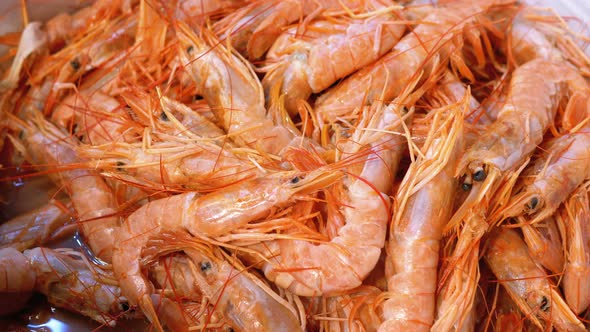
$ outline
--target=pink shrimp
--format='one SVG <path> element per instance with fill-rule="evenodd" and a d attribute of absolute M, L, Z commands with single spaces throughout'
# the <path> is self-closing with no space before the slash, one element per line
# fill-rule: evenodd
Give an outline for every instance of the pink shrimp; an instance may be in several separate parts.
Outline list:
<path fill-rule="evenodd" d="M 431 111 L 425 120 L 429 127 L 429 132 L 422 153 L 425 157 L 419 158 L 411 164 L 398 190 L 390 231 L 388 247 L 388 261 L 392 267 L 388 282 L 388 298 L 383 305 L 384 323 L 379 327 L 379 331 L 398 331 L 402 330 L 429 331 L 434 320 L 439 250 L 443 227 L 451 215 L 456 184 L 453 178 L 458 156 L 462 150 L 462 135 L 463 113 L 467 103 L 462 102 Z"/>
<path fill-rule="evenodd" d="M 298 295 L 309 296 L 328 295 L 349 290 L 360 285 L 378 262 L 385 239 L 390 206 L 390 202 L 388 197 L 402 152 L 401 146 L 403 138 L 392 133 L 401 130 L 403 121 L 407 120 L 407 116 L 402 116 L 401 107 L 396 102 L 387 107 L 376 105 L 359 120 L 358 130 L 354 132 L 348 145 L 344 146 L 345 158 L 355 158 L 361 163 L 350 170 L 358 175 L 346 177 L 342 183 L 342 202 L 336 217 L 342 218 L 343 224 L 330 242 L 314 243 L 310 241 L 291 239 L 277 240 L 279 252 L 265 263 L 263 269 L 268 279 Z"/>
<path fill-rule="evenodd" d="M 68 203 L 65 204 L 58 201 L 51 201 L 44 205 L 11 219 L 0 224 L 0 247 L 12 247 L 19 250 L 27 249 L 36 246 L 43 245 L 48 242 L 55 239 L 68 234 L 68 227 L 66 225 L 70 218 L 68 208 Z"/>
<path fill-rule="evenodd" d="M 121 291 L 113 277 L 111 272 L 101 270 L 93 265 L 79 253 L 69 249 L 56 250 L 45 248 L 35 248 L 24 252 L 29 264 L 29 273 L 35 276 L 35 289 L 46 296 L 49 302 L 54 306 L 87 316 L 100 323 L 109 326 L 115 326 L 117 318 L 139 318 L 138 314 L 126 311 L 127 302 L 121 295 Z"/>
<path fill-rule="evenodd" d="M 450 40 L 476 17 L 494 5 L 508 3 L 512 1 L 458 1 L 443 7 L 438 8 L 424 19 L 427 23 L 420 24 L 413 31 L 402 38 L 390 52 L 376 62 L 358 71 L 333 88 L 324 93 L 316 100 L 315 107 L 318 114 L 324 122 L 334 122 L 341 115 L 348 114 L 351 110 L 364 104 L 369 104 L 376 100 L 390 101 L 400 93 L 410 81 L 421 75 L 426 78 L 436 72 L 432 66 L 436 63 L 437 55 L 447 56 L 453 51 Z"/>
<path fill-rule="evenodd" d="M 311 20 L 323 11 L 351 11 L 368 7 L 367 4 L 371 1 L 329 0 L 288 0 L 284 1 L 274 0 L 259 1 L 255 1 L 225 17 L 214 25 L 214 31 L 219 35 L 221 40 L 229 39 L 233 47 L 243 54 L 247 54 L 248 58 L 253 59 L 259 58 L 265 53 L 282 31 L 284 27 L 300 19 Z M 390 2 L 386 0 L 374 1 L 380 5 Z"/>
<path fill-rule="evenodd" d="M 278 154 L 291 144 L 299 144 L 304 138 L 298 138 L 297 130 L 293 125 L 287 126 L 279 124 L 274 124 L 272 119 L 267 117 L 262 87 L 251 67 L 242 59 L 227 50 L 206 30 L 202 30 L 203 38 L 199 37 L 182 22 L 178 22 L 179 31 L 177 31 L 181 49 L 179 53 L 183 63 L 188 67 L 199 91 L 202 91 L 204 98 L 208 103 L 228 135 L 241 146 L 257 148 L 267 153 Z"/>
<path fill-rule="evenodd" d="M 373 15 L 365 19 L 358 19 L 346 20 L 337 24 L 327 21 L 314 22 L 306 31 L 310 31 L 318 25 L 321 32 L 318 37 L 310 39 L 308 35 L 298 36 L 296 27 L 290 29 L 282 34 L 289 36 L 289 46 L 281 52 L 279 59 L 274 59 L 267 56 L 267 60 L 274 62 L 268 65 L 268 69 L 262 68 L 267 74 L 262 82 L 266 92 L 271 90 L 273 86 L 278 85 L 285 96 L 285 105 L 290 114 L 296 114 L 297 110 L 296 106 L 298 100 L 307 100 L 311 93 L 317 93 L 327 88 L 339 79 L 352 73 L 376 60 L 391 49 L 401 37 L 405 29 L 404 24 L 390 24 L 401 15 L 394 11 L 390 10 L 383 13 Z M 383 8 L 376 7 L 377 12 Z"/>
<path fill-rule="evenodd" d="M 308 173 L 304 179 L 297 172 L 289 171 L 241 182 L 212 193 L 202 196 L 190 192 L 153 201 L 146 204 L 129 216 L 118 232 L 113 257 L 113 267 L 124 294 L 133 305 L 139 304 L 144 313 L 157 328 L 161 328 L 150 297 L 153 292 L 153 287 L 141 272 L 140 258 L 141 252 L 149 239 L 165 231 L 187 230 L 195 236 L 216 236 L 230 232 L 234 228 L 267 215 L 273 207 L 287 204 L 294 199 L 294 195 L 325 186 L 341 176 L 337 173 L 324 170 Z"/>
<path fill-rule="evenodd" d="M 233 328 L 239 331 L 262 331 L 275 330 L 296 331 L 301 330 L 296 309 L 276 294 L 267 286 L 250 273 L 238 262 L 225 255 L 221 251 L 192 238 L 187 232 L 181 233 L 164 233 L 151 239 L 146 245 L 143 254 L 146 262 L 169 253 L 181 251 L 187 255 L 191 263 L 192 274 L 200 291 L 214 304 L 214 310 L 227 320 Z"/>
<path fill-rule="evenodd" d="M 19 251 L 13 248 L 0 248 L 0 316 L 12 314 L 22 309 L 32 294 L 34 287 L 36 278 L 35 274 L 30 268 L 28 259 Z"/>
<path fill-rule="evenodd" d="M 525 244 L 516 231 L 511 229 L 500 229 L 488 242 L 485 260 L 500 282 L 505 288 L 512 299 L 525 314 L 531 320 L 540 328 L 549 328 L 553 326 L 562 331 L 585 331 L 584 326 L 569 308 L 544 271 L 536 265 L 529 254 Z M 538 318 L 544 319 L 546 326 L 542 325 Z"/>
<path fill-rule="evenodd" d="M 590 280 L 590 228 L 588 224 L 590 220 L 590 201 L 588 197 L 589 182 L 586 182 L 575 191 L 565 203 L 561 212 L 561 216 L 566 232 L 566 239 L 564 240 L 567 250 L 567 259 L 563 279 L 563 288 L 566 301 L 575 313 L 580 313 L 586 309 L 590 303 L 590 285 L 587 280 Z"/>
<path fill-rule="evenodd" d="M 70 168 L 84 162 L 78 155 L 75 149 L 78 143 L 72 138 L 44 119 L 40 113 L 30 112 L 29 122 L 20 124 L 27 157 L 31 163 L 41 170 L 48 168 L 52 169 L 63 165 L 65 170 L 49 173 L 55 183 L 67 189 L 74 207 L 79 227 L 95 255 L 106 262 L 110 262 L 114 243 L 114 234 L 119 225 L 119 218 L 116 214 L 117 210 L 116 200 L 110 188 L 101 177 L 91 170 Z"/>

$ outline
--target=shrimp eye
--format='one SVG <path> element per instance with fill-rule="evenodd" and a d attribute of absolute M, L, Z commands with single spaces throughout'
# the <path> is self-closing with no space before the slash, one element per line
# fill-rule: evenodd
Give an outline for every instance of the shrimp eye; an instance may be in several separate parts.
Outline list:
<path fill-rule="evenodd" d="M 79 61 L 75 59 L 70 62 L 70 64 L 74 71 L 78 71 L 76 70 L 80 69 L 80 67 L 81 65 Z"/>
<path fill-rule="evenodd" d="M 527 208 L 531 209 L 529 210 L 534 210 L 538 205 L 539 201 L 538 197 L 534 196 L 527 205 Z"/>
<path fill-rule="evenodd" d="M 164 112 L 163 111 L 160 115 L 160 119 L 163 121 L 168 121 L 169 119 L 166 113 Z"/>
<path fill-rule="evenodd" d="M 127 302 L 122 302 L 121 305 L 122 310 L 124 311 L 128 311 L 130 308 Z"/>
<path fill-rule="evenodd" d="M 486 179 L 486 174 L 484 170 L 482 169 L 480 169 L 473 173 L 473 180 L 480 182 Z"/>
<path fill-rule="evenodd" d="M 472 186 L 472 184 L 470 183 L 464 182 L 461 187 L 463 191 L 467 191 L 471 190 Z"/>
<path fill-rule="evenodd" d="M 210 270 L 211 268 L 211 263 L 208 261 L 204 261 L 200 263 L 200 268 L 202 272 L 206 272 Z"/>
<path fill-rule="evenodd" d="M 548 297 L 543 296 L 541 302 L 540 309 L 546 312 L 548 311 L 550 306 L 549 307 L 549 302 L 547 298 Z"/>
<path fill-rule="evenodd" d="M 298 176 L 297 176 L 293 178 L 289 181 L 293 184 L 299 183 L 298 182 L 302 179 Z"/>
<path fill-rule="evenodd" d="M 123 166 L 125 166 L 125 163 L 120 161 L 119 160 L 116 164 L 117 167 L 115 168 L 119 171 L 123 171 L 122 165 Z"/>
<path fill-rule="evenodd" d="M 22 130 L 20 131 L 18 136 L 20 140 L 23 140 L 25 135 L 24 131 Z"/>
<path fill-rule="evenodd" d="M 194 49 L 193 45 L 191 45 L 187 47 L 186 51 L 188 54 L 192 53 L 192 52 Z"/>

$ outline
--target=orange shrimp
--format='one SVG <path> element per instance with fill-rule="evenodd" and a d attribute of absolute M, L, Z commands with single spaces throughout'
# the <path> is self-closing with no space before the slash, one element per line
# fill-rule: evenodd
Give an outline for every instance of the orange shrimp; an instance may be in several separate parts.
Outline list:
<path fill-rule="evenodd" d="M 462 150 L 462 135 L 463 113 L 467 105 L 466 101 L 431 111 L 425 120 L 429 127 L 429 132 L 422 153 L 423 157 L 419 157 L 410 166 L 398 190 L 390 231 L 388 247 L 388 260 L 392 267 L 388 282 L 388 298 L 383 305 L 384 321 L 378 331 L 398 331 L 402 330 L 429 331 L 434 320 L 439 250 L 443 227 L 450 217 L 453 205 L 455 189 L 454 172 L 459 155 Z"/>
<path fill-rule="evenodd" d="M 139 318 L 138 314 L 126 311 L 127 302 L 121 295 L 121 291 L 113 277 L 111 272 L 101 270 L 89 262 L 82 254 L 69 249 L 61 249 L 36 248 L 23 252 L 28 260 L 30 273 L 36 276 L 35 289 L 46 296 L 48 300 L 53 306 L 65 309 L 89 317 L 102 324 L 115 327 L 117 318 Z"/>
<path fill-rule="evenodd" d="M 316 29 L 321 29 L 318 37 L 309 39 L 309 35 L 297 36 L 298 27 L 291 28 L 282 34 L 289 36 L 288 41 L 281 41 L 281 45 L 288 42 L 288 47 L 281 52 L 279 59 L 267 58 L 273 62 L 260 70 L 266 73 L 262 83 L 267 93 L 276 85 L 280 85 L 281 93 L 285 95 L 285 105 L 290 114 L 297 114 L 297 100 L 307 100 L 312 93 L 318 93 L 330 86 L 339 79 L 352 73 L 376 60 L 391 49 L 401 37 L 405 29 L 404 24 L 391 24 L 400 14 L 390 9 L 363 19 L 344 20 L 335 24 L 329 21 L 312 23 L 307 30 Z M 387 8 L 376 7 L 376 11 Z"/>
<path fill-rule="evenodd" d="M 560 274 L 563 270 L 565 257 L 562 243 L 555 219 L 550 217 L 534 225 L 523 218 L 517 218 L 517 221 L 521 226 L 525 242 L 529 248 L 529 252 L 535 261 L 553 273 Z"/>
<path fill-rule="evenodd" d="M 290 305 L 287 301 L 281 298 L 255 276 L 247 271 L 240 263 L 223 254 L 220 250 L 194 239 L 187 233 L 164 233 L 152 239 L 147 243 L 143 253 L 147 262 L 161 256 L 174 252 L 182 251 L 188 256 L 193 276 L 196 281 L 196 285 L 207 299 L 214 304 L 214 310 L 230 322 L 231 326 L 238 331 L 275 331 L 279 330 L 292 331 L 297 331 L 302 329 L 297 316 L 297 310 Z M 206 327 L 208 322 L 204 322 Z"/>
<path fill-rule="evenodd" d="M 78 137 L 81 141 L 94 145 L 98 145 L 111 142 L 123 141 L 124 142 L 132 141 L 137 134 L 128 129 L 134 125 L 129 123 L 131 120 L 128 114 L 117 100 L 98 91 L 91 93 L 84 91 L 79 92 L 68 96 L 58 104 L 51 114 L 51 121 L 62 128 L 71 129 L 72 133 Z"/>
<path fill-rule="evenodd" d="M 11 219 L 0 224 L 0 247 L 12 247 L 19 250 L 27 249 L 36 246 L 43 245 L 50 241 L 68 234 L 68 228 L 66 224 L 70 218 L 68 208 L 69 203 L 64 203 L 56 201 L 51 201 L 40 207 Z"/>
<path fill-rule="evenodd" d="M 121 176 L 131 179 L 135 182 L 158 187 L 158 183 L 165 185 L 172 189 L 188 189 L 198 191 L 209 191 L 229 185 L 262 174 L 253 158 L 248 160 L 246 156 L 235 155 L 230 149 L 226 149 L 205 141 L 189 142 L 172 142 L 155 143 L 148 147 L 137 144 L 129 144 L 121 143 L 92 147 L 81 147 L 81 155 L 93 160 L 91 164 L 107 171 L 109 175 L 114 177 Z"/>
<path fill-rule="evenodd" d="M 563 201 L 586 179 L 590 179 L 590 150 L 586 147 L 590 146 L 590 125 L 586 125 L 575 132 L 563 135 L 550 141 L 543 148 L 543 156 L 535 160 L 525 171 L 520 188 L 513 197 L 509 206 L 502 210 L 500 219 L 519 216 L 527 216 L 528 223 L 536 223 L 552 215 Z"/>
<path fill-rule="evenodd" d="M 575 313 L 579 314 L 587 308 L 590 303 L 590 285 L 587 280 L 590 280 L 590 227 L 588 223 L 590 220 L 590 201 L 588 197 L 589 182 L 586 182 L 575 191 L 565 203 L 561 211 L 561 217 L 566 233 L 566 239 L 564 240 L 567 250 L 567 258 L 563 278 L 563 288 L 566 301 Z"/>
<path fill-rule="evenodd" d="M 43 118 L 39 112 L 30 112 L 30 117 L 27 123 L 20 122 L 19 126 L 22 131 L 23 140 L 27 158 L 39 169 L 52 169 L 62 166 L 64 170 L 49 173 L 52 180 L 59 185 L 67 189 L 73 206 L 76 212 L 77 222 L 93 253 L 105 262 L 110 262 L 114 243 L 114 234 L 119 225 L 116 201 L 111 189 L 100 176 L 91 170 L 70 168 L 84 162 L 75 151 L 77 143 L 75 139 L 61 131 Z"/>
<path fill-rule="evenodd" d="M 176 6 L 176 13 L 175 15 L 177 19 L 187 22 L 197 22 L 199 23 L 204 21 L 209 17 L 223 15 L 224 13 L 228 13 L 236 9 L 245 5 L 245 0 L 179 0 Z"/>
<path fill-rule="evenodd" d="M 353 158 L 359 161 L 342 182 L 340 188 L 343 198 L 338 211 L 344 225 L 337 230 L 337 234 L 328 242 L 315 243 L 310 241 L 291 239 L 278 239 L 279 254 L 265 262 L 263 270 L 268 279 L 298 295 L 307 296 L 327 295 L 349 290 L 360 285 L 378 262 L 384 243 L 387 230 L 387 221 L 390 215 L 390 202 L 387 195 L 391 190 L 402 151 L 403 138 L 393 133 L 402 131 L 403 123 L 410 115 L 402 115 L 401 105 L 395 102 L 386 107 L 374 105 L 369 112 L 365 112 L 350 140 L 343 148 L 345 158 Z"/>
<path fill-rule="evenodd" d="M 30 268 L 29 261 L 21 252 L 13 248 L 0 248 L 0 316 L 12 314 L 17 312 L 23 308 L 32 294 L 35 285 L 36 275 Z"/>
<path fill-rule="evenodd" d="M 181 48 L 179 53 L 183 63 L 187 66 L 196 84 L 198 90 L 202 92 L 205 99 L 230 138 L 241 146 L 257 148 L 267 153 L 278 154 L 291 144 L 298 144 L 304 138 L 298 138 L 298 131 L 293 125 L 287 126 L 276 124 L 267 116 L 266 112 L 262 87 L 253 70 L 247 62 L 224 48 L 207 29 L 201 30 L 203 37 L 197 36 L 185 23 L 177 22 L 179 27 L 178 36 Z"/>
<path fill-rule="evenodd" d="M 234 48 L 243 54 L 247 54 L 249 59 L 258 59 L 269 49 L 284 27 L 303 18 L 308 21 L 319 15 L 323 11 L 344 11 L 349 12 L 367 7 L 367 4 L 374 1 L 326 0 L 259 0 L 252 2 L 246 6 L 225 17 L 214 25 L 214 30 L 221 40 L 229 40 Z M 377 4 L 389 3 L 389 0 L 376 0 Z"/>
<path fill-rule="evenodd" d="M 142 273 L 139 259 L 142 251 L 149 239 L 165 231 L 187 230 L 195 236 L 217 236 L 230 232 L 234 228 L 267 215 L 272 208 L 287 204 L 294 199 L 294 195 L 325 186 L 341 176 L 337 173 L 319 169 L 318 172 L 307 173 L 303 179 L 301 174 L 291 170 L 241 182 L 201 197 L 194 192 L 190 192 L 149 202 L 130 215 L 118 231 L 113 256 L 113 267 L 124 294 L 133 305 L 139 304 L 144 313 L 153 324 L 161 328 L 150 297 L 154 289 Z"/>
<path fill-rule="evenodd" d="M 402 38 L 390 52 L 376 62 L 360 70 L 320 96 L 316 101 L 315 107 L 318 114 L 324 122 L 334 122 L 340 116 L 348 113 L 356 107 L 374 102 L 376 100 L 390 101 L 400 93 L 410 81 L 420 76 L 427 77 L 437 71 L 432 68 L 438 58 L 437 54 L 444 56 L 450 54 L 453 50 L 451 40 L 479 15 L 496 4 L 510 3 L 512 1 L 459 1 L 436 9 L 424 19 L 425 23 L 418 25 L 413 31 Z"/>
<path fill-rule="evenodd" d="M 477 206 L 484 195 L 492 195 L 500 183 L 504 182 L 510 173 L 522 168 L 531 154 L 543 139 L 543 135 L 553 121 L 559 103 L 571 92 L 584 91 L 588 88 L 584 80 L 575 69 L 560 61 L 535 59 L 514 70 L 506 103 L 501 109 L 495 122 L 489 126 L 478 140 L 470 146 L 462 157 L 457 168 L 456 175 L 465 176 L 463 187 L 468 190 L 473 186 L 469 197 L 455 214 L 447 226 L 447 230 L 457 225 L 471 207 Z M 531 95 L 531 91 L 539 94 Z"/>
<path fill-rule="evenodd" d="M 569 308 L 545 272 L 536 265 L 528 253 L 526 245 L 515 230 L 509 229 L 501 229 L 487 242 L 487 251 L 484 258 L 486 262 L 510 296 L 524 314 L 541 329 L 553 327 L 561 331 L 585 331 L 584 326 Z M 539 317 L 546 322 L 545 326 L 540 322 Z"/>

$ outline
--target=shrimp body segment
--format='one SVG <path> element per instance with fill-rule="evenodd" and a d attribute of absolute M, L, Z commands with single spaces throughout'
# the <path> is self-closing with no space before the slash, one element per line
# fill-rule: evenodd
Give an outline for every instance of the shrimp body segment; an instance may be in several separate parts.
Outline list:
<path fill-rule="evenodd" d="M 537 266 L 529 254 L 526 245 L 515 230 L 509 229 L 502 229 L 494 237 L 489 240 L 485 260 L 496 276 L 498 280 L 505 288 L 512 299 L 527 316 L 541 328 L 543 327 L 537 318 L 540 318 L 546 322 L 546 326 L 553 326 L 561 331 L 585 331 L 584 326 L 567 305 L 548 277 L 544 270 Z"/>
<path fill-rule="evenodd" d="M 0 316 L 11 314 L 20 311 L 32 294 L 35 285 L 36 275 L 30 268 L 28 259 L 19 251 L 11 247 L 0 249 Z"/>

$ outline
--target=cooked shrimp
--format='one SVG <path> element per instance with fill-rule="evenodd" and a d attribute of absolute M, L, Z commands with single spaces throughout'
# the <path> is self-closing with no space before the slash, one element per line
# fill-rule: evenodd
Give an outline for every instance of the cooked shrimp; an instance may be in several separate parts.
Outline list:
<path fill-rule="evenodd" d="M 520 188 L 513 197 L 509 206 L 499 212 L 502 219 L 519 216 L 527 216 L 528 223 L 536 223 L 552 215 L 566 198 L 586 179 L 590 179 L 590 149 L 590 125 L 586 125 L 575 132 L 553 139 L 543 147 L 543 155 L 535 160 L 528 168 L 523 175 Z"/>
<path fill-rule="evenodd" d="M 231 259 L 217 250 L 191 238 L 189 234 L 185 233 L 166 233 L 149 241 L 143 253 L 146 261 L 174 252 L 183 251 L 189 258 L 191 262 L 190 266 L 198 288 L 214 305 L 214 310 L 222 315 L 236 331 L 301 331 L 301 326 L 297 317 L 297 310 L 280 297 L 237 262 L 233 261 L 237 266 L 232 265 Z M 206 327 L 208 322 L 204 322 Z"/>
<path fill-rule="evenodd" d="M 75 93 L 68 96 L 61 101 L 52 112 L 51 119 L 55 124 L 69 130 L 82 141 L 94 145 L 98 145 L 106 143 L 122 141 L 127 142 L 132 141 L 137 135 L 137 129 L 135 132 L 128 130 L 134 127 L 131 118 L 120 103 L 115 99 L 98 91 L 91 93 L 87 91 L 82 91 L 79 93 Z"/>
<path fill-rule="evenodd" d="M 577 189 L 564 204 L 561 215 L 565 228 L 567 237 L 564 241 L 567 249 L 567 259 L 563 279 L 563 288 L 566 301 L 575 313 L 579 314 L 587 308 L 590 303 L 590 273 L 590 227 L 588 224 L 590 220 L 590 201 L 588 197 L 588 182 Z"/>
<path fill-rule="evenodd" d="M 380 100 L 389 101 L 396 97 L 408 83 L 423 73 L 425 78 L 436 71 L 432 67 L 436 62 L 437 54 L 444 55 L 453 51 L 450 40 L 459 33 L 477 16 L 495 4 L 501 4 L 512 1 L 459 1 L 436 9 L 424 19 L 425 23 L 418 25 L 413 31 L 402 38 L 390 52 L 376 62 L 360 70 L 320 96 L 316 101 L 315 107 L 318 114 L 325 122 L 334 122 L 340 116 L 348 113 L 354 108 Z"/>
<path fill-rule="evenodd" d="M 280 251 L 277 256 L 269 259 L 263 269 L 268 279 L 298 295 L 307 296 L 327 295 L 349 290 L 360 285 L 378 262 L 385 239 L 390 206 L 390 202 L 388 197 L 402 152 L 403 138 L 392 133 L 401 131 L 403 121 L 407 120 L 407 116 L 403 116 L 400 105 L 394 102 L 389 106 L 375 106 L 360 119 L 359 126 L 344 149 L 346 155 L 356 159 L 360 162 L 354 166 L 361 169 L 349 171 L 359 175 L 345 177 L 341 184 L 342 200 L 338 214 L 344 222 L 330 242 L 315 243 L 308 241 L 291 239 L 277 240 Z"/>
<path fill-rule="evenodd" d="M 227 50 L 206 30 L 202 30 L 203 37 L 199 37 L 184 24 L 178 22 L 179 29 L 178 33 L 181 49 L 179 53 L 183 63 L 189 68 L 198 90 L 203 92 L 204 97 L 216 115 L 229 137 L 242 146 L 257 148 L 267 153 L 278 154 L 291 144 L 299 143 L 304 138 L 297 138 L 298 134 L 295 126 L 274 125 L 272 119 L 267 118 L 262 87 L 250 65 L 236 55 Z"/>
<path fill-rule="evenodd" d="M 128 144 L 122 143 L 91 147 L 81 147 L 81 155 L 93 160 L 92 164 L 106 171 L 113 176 L 121 175 L 131 177 L 135 182 L 144 183 L 152 187 L 157 187 L 161 184 L 168 186 L 172 189 L 188 189 L 198 191 L 211 191 L 250 178 L 258 176 L 262 173 L 254 162 L 246 156 L 236 155 L 229 150 L 215 144 L 203 142 L 171 142 L 155 143 L 148 147 L 137 144 Z"/>
<path fill-rule="evenodd" d="M 235 227 L 266 216 L 273 207 L 284 205 L 293 200 L 296 194 L 315 189 L 334 181 L 340 174 L 320 169 L 317 173 L 308 173 L 305 178 L 294 171 L 289 171 L 241 182 L 201 197 L 194 192 L 190 192 L 149 202 L 130 215 L 118 231 L 113 257 L 113 267 L 124 294 L 133 305 L 139 304 L 147 318 L 159 328 L 159 322 L 149 295 L 153 293 L 153 287 L 142 274 L 140 262 L 141 252 L 149 239 L 165 231 L 188 230 L 192 235 L 214 237 L 231 231 Z"/>
<path fill-rule="evenodd" d="M 36 275 L 31 269 L 28 258 L 19 251 L 13 248 L 0 248 L 0 316 L 12 314 L 22 309 L 32 294 L 35 285 Z"/>
<path fill-rule="evenodd" d="M 115 326 L 116 320 L 125 317 L 139 317 L 132 312 L 126 312 L 127 301 L 122 297 L 120 289 L 113 277 L 111 272 L 103 271 L 93 265 L 84 258 L 82 254 L 69 249 L 61 249 L 35 248 L 24 252 L 34 276 L 36 274 L 35 290 L 45 295 L 50 303 L 54 306 L 87 316 L 100 323 L 110 326 Z"/>
<path fill-rule="evenodd" d="M 467 190 L 473 185 L 470 196 L 463 204 L 455 214 L 447 227 L 449 229 L 456 226 L 470 208 L 477 205 L 484 195 L 492 195 L 500 183 L 504 182 L 510 173 L 520 169 L 541 141 L 545 132 L 553 121 L 559 103 L 570 92 L 584 91 L 588 88 L 583 78 L 571 67 L 561 61 L 549 61 L 541 59 L 535 59 L 514 70 L 506 103 L 500 111 L 496 121 L 487 128 L 480 138 L 466 151 L 458 165 L 456 175 L 465 176 L 464 186 Z M 536 91 L 533 96 L 530 91 Z"/>
<path fill-rule="evenodd" d="M 309 39 L 308 35 L 298 36 L 296 27 L 290 29 L 283 33 L 289 36 L 289 47 L 281 52 L 279 59 L 266 58 L 274 63 L 268 64 L 268 69 L 262 68 L 266 75 L 262 82 L 267 94 L 276 85 L 280 85 L 281 93 L 285 95 L 285 105 L 290 114 L 297 114 L 297 100 L 307 100 L 312 93 L 317 93 L 327 88 L 339 79 L 348 75 L 376 60 L 391 49 L 401 37 L 405 29 L 404 24 L 391 24 L 400 14 L 391 10 L 376 14 L 364 19 L 346 20 L 338 24 L 331 22 L 314 22 L 312 27 L 319 25 L 322 30 L 319 37 Z"/>
<path fill-rule="evenodd" d="M 76 164 L 84 163 L 75 150 L 78 143 L 75 139 L 61 131 L 55 126 L 44 119 L 40 113 L 32 112 L 28 122 L 20 125 L 22 132 L 22 139 L 26 156 L 32 165 L 36 165 L 41 170 L 58 168 L 58 172 L 51 172 L 50 177 L 58 186 L 66 188 L 76 213 L 77 222 L 94 255 L 106 262 L 110 262 L 114 243 L 114 235 L 119 225 L 116 200 L 110 188 L 98 174 L 91 170 L 83 169 L 76 169 Z M 59 170 L 60 165 L 65 170 Z"/>
<path fill-rule="evenodd" d="M 68 205 L 58 201 L 51 201 L 46 204 L 26 213 L 20 215 L 0 224 L 0 247 L 12 247 L 21 251 L 32 247 L 42 245 L 56 238 L 68 234 L 68 228 L 66 224 L 70 218 L 68 209 Z M 72 233 L 70 226 L 70 234 Z"/>
<path fill-rule="evenodd" d="M 218 16 L 236 9 L 245 5 L 245 0 L 180 0 L 176 6 L 176 18 L 183 21 L 188 22 L 202 23 L 208 18 L 212 16 Z"/>
<path fill-rule="evenodd" d="M 303 18 L 308 21 L 317 16 L 323 11 L 351 11 L 360 9 L 369 8 L 372 1 L 328 0 L 270 0 L 262 1 L 255 1 L 225 17 L 214 25 L 214 31 L 219 35 L 221 40 L 230 40 L 233 47 L 243 54 L 247 54 L 249 59 L 258 59 L 265 53 L 282 31 L 284 27 Z M 377 6 L 381 6 L 385 3 L 391 5 L 390 0 L 376 0 Z"/>
<path fill-rule="evenodd" d="M 487 251 L 485 255 L 485 260 L 500 282 L 505 288 L 512 299 L 518 306 L 522 312 L 540 328 L 544 329 L 552 326 L 561 331 L 585 331 L 584 326 L 569 308 L 545 272 L 537 266 L 528 253 L 526 245 L 515 230 L 509 229 L 501 229 L 487 242 Z M 540 322 L 539 318 L 545 321 L 545 326 Z"/>
<path fill-rule="evenodd" d="M 392 274 L 388 279 L 388 298 L 383 305 L 384 323 L 380 326 L 379 331 L 398 331 L 402 330 L 429 331 L 434 320 L 439 250 L 443 227 L 451 215 L 456 184 L 453 178 L 457 160 L 462 150 L 462 135 L 463 113 L 467 104 L 463 102 L 429 112 L 426 121 L 429 131 L 423 150 L 424 158 L 419 158 L 411 164 L 398 190 L 390 231 L 388 247 L 388 259 L 392 267 Z"/>

